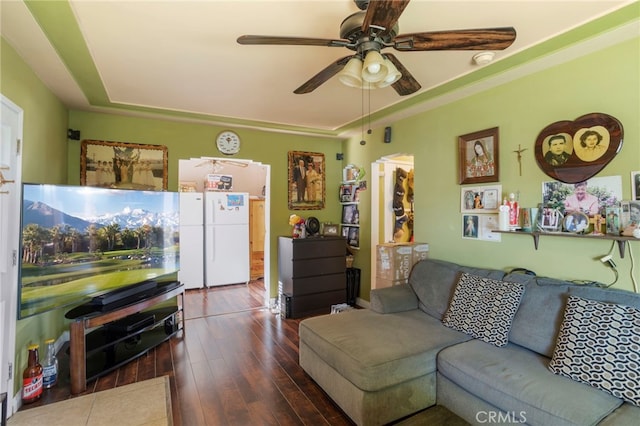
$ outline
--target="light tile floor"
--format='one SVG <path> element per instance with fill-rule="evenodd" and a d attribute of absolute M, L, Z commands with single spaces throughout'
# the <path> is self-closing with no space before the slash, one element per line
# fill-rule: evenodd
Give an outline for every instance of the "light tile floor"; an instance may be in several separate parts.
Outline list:
<path fill-rule="evenodd" d="M 172 426 L 172 421 L 170 393 L 168 375 L 124 386 L 22 411 L 15 414 L 8 420 L 8 426 L 30 426 L 38 424 L 52 426 L 101 426 L 105 425 L 132 426 Z"/>

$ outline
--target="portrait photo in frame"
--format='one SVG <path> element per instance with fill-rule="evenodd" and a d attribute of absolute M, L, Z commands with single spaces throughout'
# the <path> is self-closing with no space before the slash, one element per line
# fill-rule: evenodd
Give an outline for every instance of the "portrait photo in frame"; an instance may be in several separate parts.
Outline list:
<path fill-rule="evenodd" d="M 347 241 L 347 245 L 355 248 L 359 248 L 359 227 L 355 226 L 342 226 L 342 235 Z"/>
<path fill-rule="evenodd" d="M 458 137 L 459 163 L 459 184 L 472 184 L 499 181 L 499 127 L 492 128 L 463 135 Z"/>
<path fill-rule="evenodd" d="M 461 213 L 497 213 L 502 197 L 502 185 L 491 185 L 489 186 L 463 187 L 461 189 Z"/>
<path fill-rule="evenodd" d="M 123 189 L 152 190 L 167 190 L 168 184 L 168 160 L 167 147 L 160 145 L 154 145 L 92 140 L 82 140 L 81 145 L 81 156 L 80 179 L 81 185 Z"/>
<path fill-rule="evenodd" d="M 631 189 L 632 195 L 631 199 L 636 201 L 640 201 L 640 171 L 632 171 L 631 174 Z"/>
<path fill-rule="evenodd" d="M 323 209 L 325 205 L 325 157 L 323 153 L 295 151 L 288 151 L 288 206 L 290 210 L 316 210 Z"/>
<path fill-rule="evenodd" d="M 342 222 L 340 223 L 347 224 L 359 224 L 359 213 L 357 204 L 347 204 L 342 206 Z"/>

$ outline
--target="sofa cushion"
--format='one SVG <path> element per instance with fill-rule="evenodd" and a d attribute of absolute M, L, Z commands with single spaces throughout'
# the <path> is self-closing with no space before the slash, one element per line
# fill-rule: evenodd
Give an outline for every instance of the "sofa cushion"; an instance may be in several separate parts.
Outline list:
<path fill-rule="evenodd" d="M 471 341 L 446 348 L 439 353 L 437 363 L 438 372 L 455 384 L 481 399 L 505 412 L 523 413 L 527 424 L 554 425 L 595 425 L 620 405 L 622 401 L 602 391 L 564 377 L 552 374 L 547 367 L 549 359 L 512 343 L 500 348 L 478 340 Z"/>
<path fill-rule="evenodd" d="M 466 273 L 462 273 L 448 309 L 445 314 L 442 322 L 446 326 L 470 335 L 497 346 L 507 345 L 509 332 L 513 318 L 518 308 L 524 289 L 523 284 L 506 282 L 471 275 Z"/>
<path fill-rule="evenodd" d="M 325 362 L 360 389 L 367 391 L 375 391 L 425 375 L 435 372 L 436 367 L 435 356 L 441 349 L 452 344 L 468 340 L 469 336 L 443 326 L 439 321 L 417 309 L 386 315 L 377 313 L 367 309 L 344 312 L 336 315 L 327 315 L 304 319 L 299 326 L 299 335 L 301 340 Z"/>
<path fill-rule="evenodd" d="M 570 295 L 566 308 L 556 348 L 548 368 L 553 372 L 598 388 L 640 407 L 640 310 L 627 306 L 594 301 Z"/>
<path fill-rule="evenodd" d="M 459 279 L 460 273 L 464 272 L 478 276 L 501 280 L 505 272 L 496 270 L 468 267 L 445 261 L 430 259 L 426 259 L 417 263 L 413 268 L 409 278 L 409 284 L 418 297 L 420 309 L 437 319 L 441 320 L 449 305 L 455 287 Z"/>
<path fill-rule="evenodd" d="M 619 407 L 610 415 L 597 426 L 637 426 L 640 422 L 640 407 L 628 403 L 624 403 Z"/>
<path fill-rule="evenodd" d="M 373 311 L 384 314 L 389 313 L 400 312 L 417 309 L 418 307 L 418 300 L 416 295 L 409 285 L 405 284 L 378 289 L 371 290 L 370 295 L 370 307 Z"/>
<path fill-rule="evenodd" d="M 640 294 L 624 290 L 607 288 L 580 286 L 574 286 L 569 288 L 569 294 L 586 299 L 603 302 L 623 305 L 635 308 L 640 310 Z"/>
<path fill-rule="evenodd" d="M 550 358 L 553 353 L 558 332 L 561 324 L 568 291 L 571 285 L 566 281 L 542 277 L 537 277 L 516 273 L 505 275 L 504 281 L 517 282 L 525 285 L 525 292 L 522 298 L 520 306 L 513 320 L 509 337 L 510 341 Z"/>

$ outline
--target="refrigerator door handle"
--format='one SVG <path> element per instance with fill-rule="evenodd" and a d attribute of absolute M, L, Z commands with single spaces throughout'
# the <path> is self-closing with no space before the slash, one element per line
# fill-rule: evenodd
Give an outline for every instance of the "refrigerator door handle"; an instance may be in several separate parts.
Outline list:
<path fill-rule="evenodd" d="M 215 249 L 216 245 L 214 242 L 215 231 L 213 226 L 207 226 L 206 229 L 207 236 L 207 240 L 208 242 L 206 246 L 206 250 L 207 260 L 211 262 L 215 261 Z"/>

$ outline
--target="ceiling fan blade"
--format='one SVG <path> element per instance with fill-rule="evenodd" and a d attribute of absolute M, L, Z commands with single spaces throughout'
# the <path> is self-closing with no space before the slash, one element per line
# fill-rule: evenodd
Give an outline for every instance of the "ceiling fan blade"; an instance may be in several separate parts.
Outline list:
<path fill-rule="evenodd" d="M 362 26 L 362 31 L 366 34 L 371 26 L 384 27 L 384 31 L 377 33 L 380 35 L 386 35 L 394 26 L 402 13 L 409 2 L 409 0 L 371 0 L 368 4 L 365 17 Z"/>
<path fill-rule="evenodd" d="M 346 40 L 337 40 L 313 38 L 298 37 L 278 36 L 250 35 L 245 35 L 238 37 L 237 42 L 244 45 L 306 45 L 317 46 L 340 47 L 346 46 L 349 42 Z"/>
<path fill-rule="evenodd" d="M 385 55 L 395 66 L 402 75 L 402 77 L 396 82 L 392 84 L 392 86 L 400 96 L 405 96 L 414 93 L 419 90 L 420 90 L 421 86 L 410 73 L 394 55 L 385 52 Z"/>
<path fill-rule="evenodd" d="M 298 88 L 293 92 L 296 94 L 305 94 L 311 92 L 324 83 L 343 69 L 346 64 L 354 55 L 350 55 L 342 58 L 336 61 L 321 71 Z"/>
<path fill-rule="evenodd" d="M 516 30 L 512 27 L 504 27 L 500 28 L 474 29 L 428 32 L 396 35 L 394 42 L 394 49 L 401 51 L 424 51 L 447 50 L 502 50 L 510 46 L 514 41 L 516 37 Z"/>

